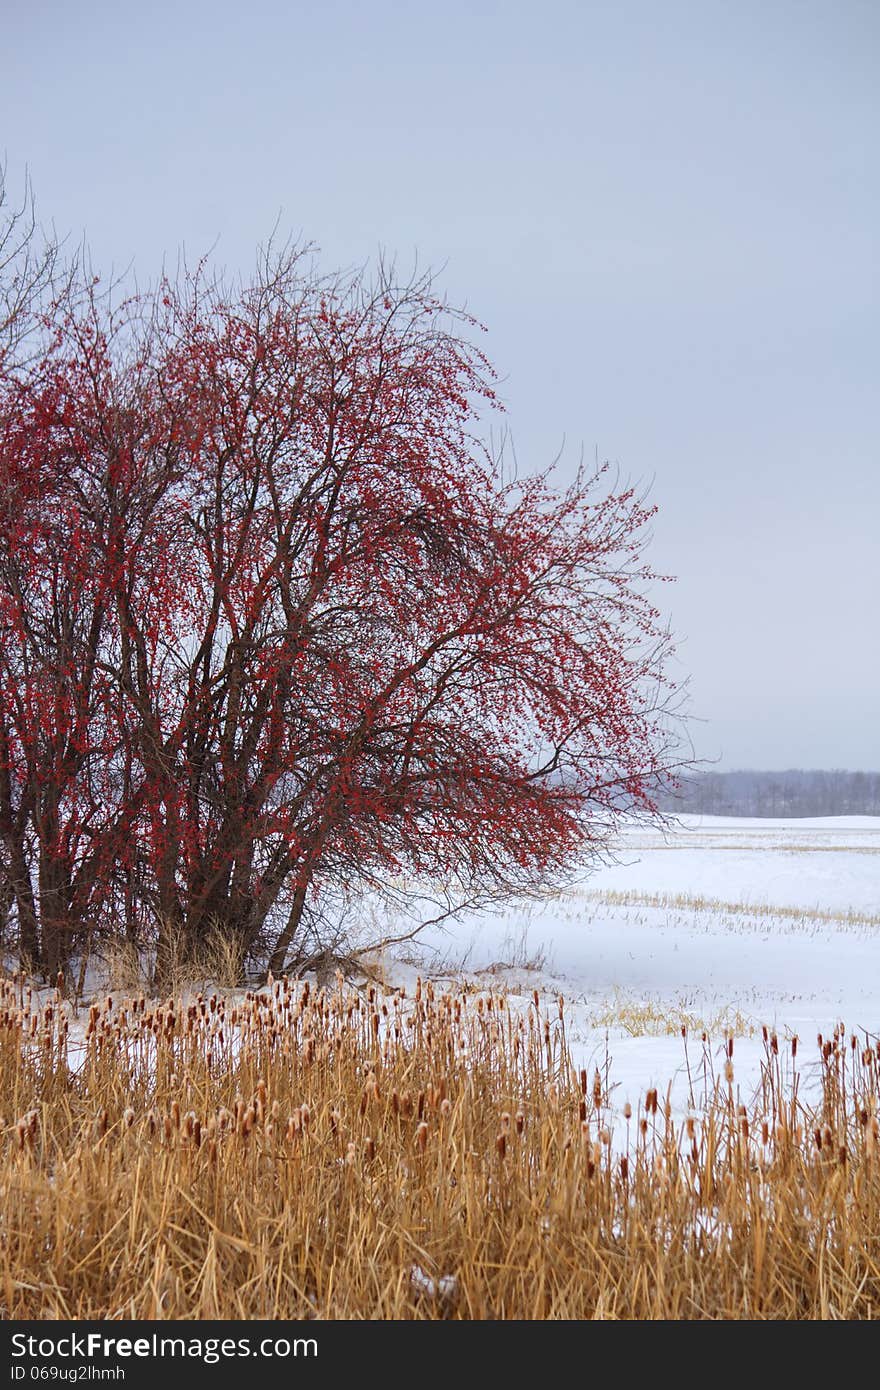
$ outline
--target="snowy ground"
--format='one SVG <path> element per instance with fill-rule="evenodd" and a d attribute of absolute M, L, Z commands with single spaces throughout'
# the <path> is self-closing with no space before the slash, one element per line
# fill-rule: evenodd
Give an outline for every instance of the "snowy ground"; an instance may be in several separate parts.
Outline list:
<path fill-rule="evenodd" d="M 572 893 L 489 917 L 467 919 L 443 933 L 433 929 L 418 948 L 385 961 L 390 978 L 404 980 L 420 970 L 443 976 L 464 973 L 487 986 L 498 985 L 529 998 L 534 988 L 566 996 L 570 1039 L 577 1064 L 607 1070 L 617 1104 L 636 1103 L 647 1086 L 672 1087 L 677 1104 L 700 1103 L 700 1093 L 722 1069 L 726 1030 L 735 1032 L 735 1079 L 745 1101 L 757 1084 L 764 1051 L 762 1024 L 778 1031 L 780 1041 L 799 1035 L 803 1087 L 809 1087 L 818 1031 L 827 1035 L 839 1020 L 860 1036 L 880 1033 L 880 818 L 856 817 L 783 821 L 684 817 L 675 832 L 633 830 L 621 838 L 617 863 L 603 868 Z M 681 1025 L 688 1028 L 687 1058 Z"/>

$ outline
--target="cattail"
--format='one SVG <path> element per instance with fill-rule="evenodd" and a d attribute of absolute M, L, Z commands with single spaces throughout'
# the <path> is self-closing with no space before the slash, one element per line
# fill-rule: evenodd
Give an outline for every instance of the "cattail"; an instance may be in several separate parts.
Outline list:
<path fill-rule="evenodd" d="M 135 1120 L 135 1112 L 131 1107 L 127 1107 L 124 1112 L 123 1116 L 124 1122 L 126 1128 L 131 1128 Z"/>
<path fill-rule="evenodd" d="M 502 1163 L 505 1160 L 507 1139 L 505 1132 L 498 1133 L 496 1140 L 496 1150 Z"/>
<path fill-rule="evenodd" d="M 423 1121 L 417 1125 L 416 1134 L 416 1140 L 419 1150 L 424 1152 L 427 1144 L 428 1134 L 428 1124 Z"/>
<path fill-rule="evenodd" d="M 627 1183 L 629 1178 L 629 1163 L 628 1156 L 624 1155 L 620 1160 L 620 1171 L 621 1177 L 624 1183 Z"/>
<path fill-rule="evenodd" d="M 524 1129 L 525 1121 L 525 1116 L 523 1110 L 518 1110 L 515 1119 L 515 1125 L 517 1134 L 522 1134 Z"/>
<path fill-rule="evenodd" d="M 445 1119 L 450 1115 L 452 1108 L 451 1102 L 448 1098 L 444 1098 L 441 1102 L 440 1107 L 440 1113 L 442 1118 Z"/>
<path fill-rule="evenodd" d="M 724 1075 L 728 1084 L 732 1084 L 734 1077 L 734 1067 L 732 1061 L 728 1060 L 725 1064 Z"/>
<path fill-rule="evenodd" d="M 365 1161 L 370 1163 L 374 1160 L 375 1154 L 375 1143 L 373 1138 L 366 1138 L 364 1145 L 364 1153 Z"/>
<path fill-rule="evenodd" d="M 632 1114 L 632 1108 L 630 1103 L 626 1102 L 623 1108 L 623 1113 L 624 1117 L 628 1122 L 631 1118 Z"/>
<path fill-rule="evenodd" d="M 686 1132 L 688 1139 L 693 1140 L 695 1137 L 695 1122 L 694 1117 L 688 1116 L 686 1120 Z"/>
<path fill-rule="evenodd" d="M 610 1147 L 611 1139 L 610 1131 L 606 1128 L 602 1128 L 599 1133 L 599 1142 L 606 1147 Z"/>

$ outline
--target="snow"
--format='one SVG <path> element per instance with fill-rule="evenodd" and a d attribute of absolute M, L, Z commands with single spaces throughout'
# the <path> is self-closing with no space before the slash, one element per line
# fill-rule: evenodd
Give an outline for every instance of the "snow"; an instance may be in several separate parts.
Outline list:
<path fill-rule="evenodd" d="M 808 1089 L 816 1055 L 816 1033 L 829 1034 L 839 1020 L 861 1037 L 880 1033 L 880 817 L 860 817 L 784 820 L 754 820 L 687 816 L 669 831 L 633 827 L 622 834 L 614 859 L 569 892 L 489 916 L 467 917 L 444 931 L 432 928 L 417 949 L 384 962 L 389 977 L 406 983 L 419 970 L 452 979 L 463 971 L 485 989 L 503 987 L 527 1002 L 537 987 L 554 1017 L 556 993 L 565 995 L 568 1038 L 576 1066 L 598 1067 L 613 1089 L 615 1110 L 628 1100 L 635 1106 L 648 1086 L 673 1087 L 673 1101 L 681 1110 L 694 1103 L 722 1072 L 728 1028 L 735 1035 L 734 1078 L 744 1101 L 757 1087 L 765 1052 L 762 1025 L 779 1033 L 781 1053 L 791 1055 L 782 1042 L 796 1034 L 803 1040 L 796 1061 Z M 688 1027 L 687 1057 L 680 1025 Z"/>

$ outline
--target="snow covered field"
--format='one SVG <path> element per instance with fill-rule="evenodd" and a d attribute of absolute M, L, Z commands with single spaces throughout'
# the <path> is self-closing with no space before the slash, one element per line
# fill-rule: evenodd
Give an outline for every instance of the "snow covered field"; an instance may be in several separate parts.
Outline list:
<path fill-rule="evenodd" d="M 735 1077 L 744 1099 L 758 1083 L 765 1050 L 761 1026 L 776 1030 L 781 1043 L 796 1034 L 801 1040 L 797 1062 L 806 1091 L 814 1074 L 817 1032 L 828 1034 L 839 1020 L 861 1037 L 880 1033 L 880 818 L 856 817 L 784 821 L 684 817 L 673 832 L 634 829 L 622 837 L 616 863 L 602 868 L 572 893 L 489 917 L 467 919 L 443 933 L 433 929 L 416 949 L 385 963 L 392 978 L 407 979 L 421 969 L 442 976 L 466 973 L 475 984 L 504 986 L 527 1001 L 534 990 L 566 996 L 569 1040 L 578 1066 L 598 1067 L 614 1088 L 615 1104 L 636 1103 L 648 1085 L 672 1086 L 675 1105 L 696 1104 L 721 1072 L 728 1028 L 735 1034 Z M 681 1026 L 688 1030 L 686 1055 Z"/>

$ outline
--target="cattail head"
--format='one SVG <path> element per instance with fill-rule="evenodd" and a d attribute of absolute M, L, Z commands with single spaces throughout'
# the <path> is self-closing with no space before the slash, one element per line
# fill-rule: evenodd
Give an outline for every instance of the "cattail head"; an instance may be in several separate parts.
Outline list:
<path fill-rule="evenodd" d="M 428 1136 L 428 1126 L 426 1122 L 422 1121 L 417 1127 L 415 1136 L 417 1145 L 420 1151 L 424 1152 L 426 1148 Z"/>
<path fill-rule="evenodd" d="M 505 1132 L 500 1132 L 496 1139 L 496 1150 L 501 1161 L 504 1161 L 506 1154 L 506 1148 L 507 1140 Z"/>
<path fill-rule="evenodd" d="M 124 1112 L 123 1118 L 126 1129 L 131 1128 L 134 1123 L 135 1115 L 133 1108 L 127 1107 Z"/>

